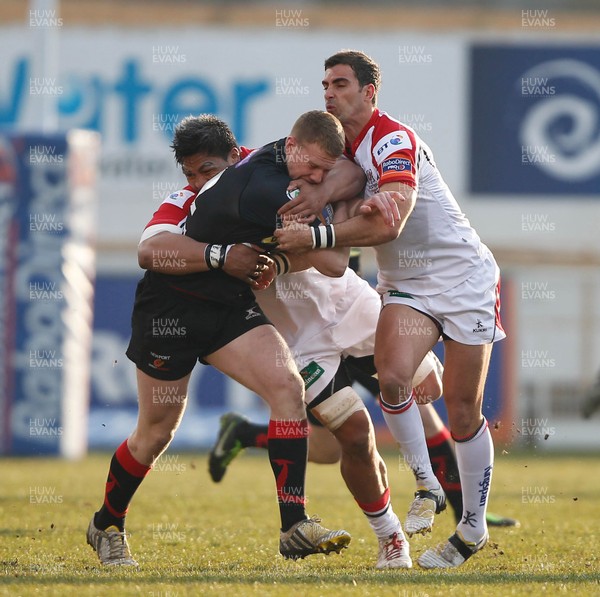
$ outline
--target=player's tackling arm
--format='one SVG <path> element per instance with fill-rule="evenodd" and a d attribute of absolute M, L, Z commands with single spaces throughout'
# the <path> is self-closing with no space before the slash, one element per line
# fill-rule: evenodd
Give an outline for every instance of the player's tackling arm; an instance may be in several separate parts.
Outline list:
<path fill-rule="evenodd" d="M 208 271 L 215 268 L 210 268 L 206 259 L 206 251 L 207 243 L 200 242 L 184 235 L 166 231 L 163 231 L 141 241 L 138 247 L 138 262 L 141 268 L 161 273 L 173 275 L 181 275 Z M 225 258 L 222 268 L 225 273 L 251 284 L 255 281 L 253 275 L 257 267 L 261 270 L 271 263 L 271 259 L 266 255 L 261 253 L 260 247 L 249 246 L 242 244 L 234 244 L 227 247 Z"/>
<path fill-rule="evenodd" d="M 412 211 L 416 200 L 416 191 L 407 184 L 396 182 L 391 182 L 382 186 L 378 194 L 363 202 L 357 203 L 347 220 L 334 225 L 335 247 L 351 247 L 374 246 L 395 240 L 401 232 L 407 219 Z M 284 228 L 276 231 L 275 235 L 278 239 L 280 249 L 287 252 L 301 251 L 313 248 L 325 248 L 328 238 L 326 229 L 322 231 L 320 244 L 316 243 L 310 231 Z M 393 200 L 397 206 L 400 217 L 391 227 L 386 221 L 377 204 L 389 202 L 387 200 Z"/>

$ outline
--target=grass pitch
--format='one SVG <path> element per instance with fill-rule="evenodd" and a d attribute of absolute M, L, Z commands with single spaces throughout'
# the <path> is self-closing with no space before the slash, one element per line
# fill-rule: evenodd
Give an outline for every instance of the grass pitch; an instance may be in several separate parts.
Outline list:
<path fill-rule="evenodd" d="M 489 510 L 520 519 L 520 529 L 491 529 L 491 543 L 459 569 L 426 572 L 417 567 L 407 571 L 378 571 L 373 568 L 378 545 L 369 527 L 345 487 L 336 466 L 308 465 L 309 514 L 319 514 L 329 528 L 346 528 L 354 537 L 349 549 L 340 555 L 314 556 L 298 562 L 284 561 L 278 554 L 278 516 L 273 477 L 264 451 L 239 456 L 218 486 L 209 480 L 205 455 L 166 454 L 140 488 L 127 519 L 132 553 L 141 565 L 140 570 L 102 568 L 90 547 L 85 544 L 85 532 L 91 515 L 101 503 L 110 455 L 96 455 L 75 463 L 46 459 L 3 459 L 0 496 L 0 595 L 144 595 L 150 597 L 171 597 L 187 595 L 249 595 L 298 596 L 337 595 L 419 597 L 439 595 L 486 596 L 557 594 L 600 595 L 600 483 L 598 455 L 560 457 L 535 454 L 497 455 Z M 386 453 L 395 510 L 404 519 L 414 482 L 397 455 Z M 446 539 L 454 527 L 450 513 L 439 515 L 431 537 L 411 539 L 413 561 L 427 546 Z"/>

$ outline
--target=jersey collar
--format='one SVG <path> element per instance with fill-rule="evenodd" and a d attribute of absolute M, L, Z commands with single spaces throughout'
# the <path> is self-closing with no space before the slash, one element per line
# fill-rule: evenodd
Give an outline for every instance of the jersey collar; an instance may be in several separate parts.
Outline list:
<path fill-rule="evenodd" d="M 357 136 L 351 145 L 346 138 L 345 155 L 350 158 L 353 158 L 358 147 L 363 140 L 367 133 L 370 128 L 374 126 L 380 115 L 380 112 L 378 108 L 375 108 L 369 120 Z"/>

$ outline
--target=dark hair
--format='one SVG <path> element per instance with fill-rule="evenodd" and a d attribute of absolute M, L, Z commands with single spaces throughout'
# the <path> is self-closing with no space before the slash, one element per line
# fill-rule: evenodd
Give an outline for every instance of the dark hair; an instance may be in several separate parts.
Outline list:
<path fill-rule="evenodd" d="M 342 50 L 325 60 L 324 66 L 326 70 L 340 64 L 351 66 L 361 88 L 371 83 L 375 88 L 375 92 L 371 102 L 375 106 L 377 96 L 381 83 L 381 72 L 377 63 L 367 55 L 360 51 L 348 50 Z"/>
<path fill-rule="evenodd" d="M 215 156 L 226 159 L 233 148 L 238 146 L 236 139 L 228 125 L 222 120 L 211 114 L 202 114 L 198 116 L 189 116 L 185 118 L 176 126 L 171 147 L 173 149 L 176 162 L 181 165 L 185 158 L 198 153 Z"/>
<path fill-rule="evenodd" d="M 316 143 L 330 156 L 336 158 L 342 154 L 345 144 L 345 135 L 341 124 L 336 117 L 326 112 L 318 110 L 313 110 L 303 114 L 297 119 L 292 128 L 291 134 L 297 139 L 299 143 Z"/>

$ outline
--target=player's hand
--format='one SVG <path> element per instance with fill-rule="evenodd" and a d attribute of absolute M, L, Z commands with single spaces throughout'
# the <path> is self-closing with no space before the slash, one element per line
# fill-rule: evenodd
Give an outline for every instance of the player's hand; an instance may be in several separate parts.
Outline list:
<path fill-rule="evenodd" d="M 267 255 L 261 252 L 261 248 L 255 245 L 239 244 L 234 244 L 228 252 L 222 270 L 229 275 L 252 285 L 267 268 L 275 265 L 272 259 Z"/>
<path fill-rule="evenodd" d="M 383 191 L 371 196 L 360 205 L 358 213 L 366 216 L 371 215 L 379 211 L 383 217 L 385 223 L 391 227 L 394 227 L 396 223 L 400 221 L 401 217 L 397 201 L 400 201 L 404 199 L 400 193 L 393 191 Z"/>
<path fill-rule="evenodd" d="M 278 250 L 283 252 L 298 253 L 304 252 L 312 248 L 313 242 L 310 226 L 297 217 L 288 215 L 283 217 L 283 226 L 275 231 L 274 235 L 278 242 Z"/>
<path fill-rule="evenodd" d="M 278 210 L 278 214 L 283 215 L 292 215 L 307 223 L 312 222 L 315 218 L 323 209 L 328 199 L 324 197 L 321 187 L 303 180 L 291 180 L 287 190 L 288 194 L 295 197 L 284 205 Z"/>
<path fill-rule="evenodd" d="M 264 290 L 269 287 L 276 277 L 277 274 L 275 262 L 271 259 L 271 263 L 268 264 L 253 281 L 251 284 L 252 289 L 255 291 L 259 291 Z"/>

